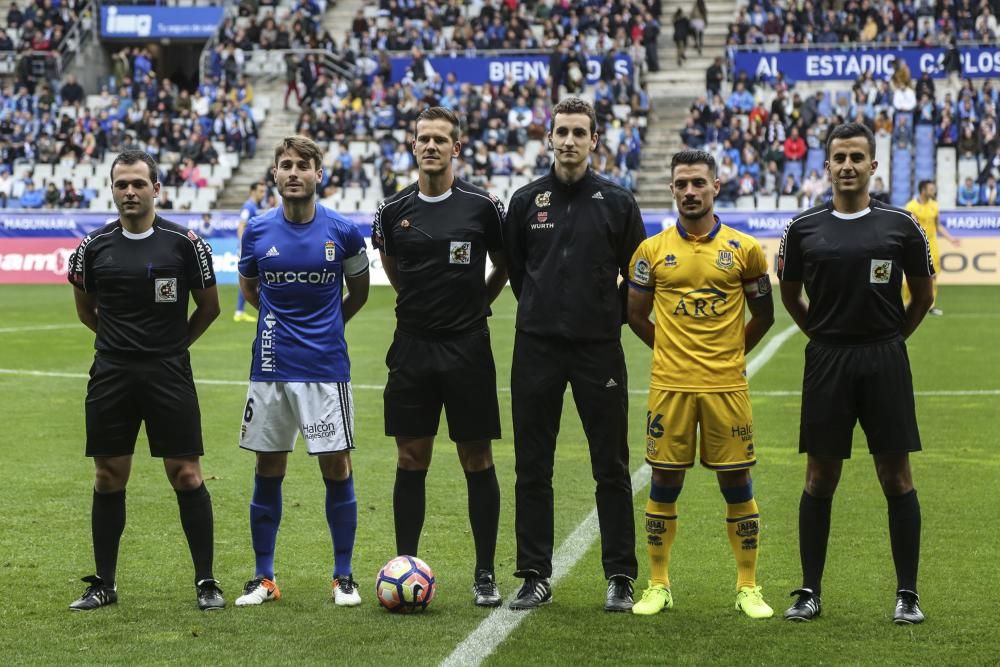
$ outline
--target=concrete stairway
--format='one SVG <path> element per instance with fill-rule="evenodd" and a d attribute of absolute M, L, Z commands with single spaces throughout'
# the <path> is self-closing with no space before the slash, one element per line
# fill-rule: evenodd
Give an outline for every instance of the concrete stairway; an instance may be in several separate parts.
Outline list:
<path fill-rule="evenodd" d="M 728 24 L 735 18 L 736 0 L 706 0 L 708 16 L 701 57 L 690 40 L 686 53 L 687 59 L 680 68 L 677 63 L 673 37 L 672 16 L 679 6 L 688 15 L 693 4 L 692 0 L 664 0 L 659 43 L 660 71 L 646 73 L 652 107 L 638 177 L 638 198 L 642 208 L 655 209 L 672 208 L 672 200 L 669 188 L 669 163 L 672 155 L 683 148 L 679 133 L 684 126 L 690 104 L 705 91 L 705 74 L 715 57 L 725 55 L 724 45 Z"/>
<path fill-rule="evenodd" d="M 284 111 L 281 106 L 285 89 L 284 82 L 261 78 L 253 83 L 255 99 L 269 99 L 271 104 L 264 122 L 258 125 L 258 139 L 256 155 L 253 159 L 243 159 L 226 184 L 225 189 L 218 198 L 216 206 L 221 209 L 239 209 L 247 199 L 250 184 L 264 179 L 268 170 L 273 164 L 273 150 L 275 145 L 286 136 L 293 134 L 298 115 L 297 111 Z"/>

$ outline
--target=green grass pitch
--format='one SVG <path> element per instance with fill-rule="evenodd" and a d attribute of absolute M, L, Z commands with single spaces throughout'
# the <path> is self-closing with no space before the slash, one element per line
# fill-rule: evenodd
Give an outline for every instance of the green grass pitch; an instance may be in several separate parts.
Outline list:
<path fill-rule="evenodd" d="M 382 432 L 384 357 L 395 325 L 389 288 L 374 288 L 369 303 L 348 327 L 355 388 L 357 449 L 354 458 L 360 522 L 354 564 L 365 602 L 357 609 L 337 609 L 328 597 L 332 557 L 318 466 L 300 449 L 291 458 L 276 563 L 283 599 L 263 607 L 204 614 L 196 610 L 191 566 L 173 495 L 158 461 L 151 459 L 141 438 L 128 493 L 128 520 L 120 558 L 118 606 L 91 613 L 71 614 L 66 605 L 84 590 L 78 578 L 93 571 L 89 522 L 92 464 L 83 457 L 83 401 L 94 336 L 77 322 L 68 286 L 0 286 L 0 403 L 2 407 L 0 569 L 7 587 L 0 603 L 0 644 L 11 663 L 236 663 L 437 664 L 490 613 L 471 606 L 472 544 L 467 520 L 465 483 L 452 443 L 441 437 L 428 480 L 428 508 L 420 555 L 433 567 L 439 583 L 437 598 L 424 616 L 398 617 L 382 612 L 373 595 L 375 573 L 394 554 L 391 508 L 395 445 Z M 709 471 L 693 469 L 680 500 L 680 530 L 670 567 L 676 608 L 651 619 L 602 613 L 604 586 L 595 542 L 555 589 L 555 603 L 528 616 L 486 661 L 491 664 L 779 664 L 997 664 L 993 643 L 999 634 L 993 603 L 999 542 L 993 505 L 1000 480 L 1000 457 L 992 434 L 998 396 L 1000 301 L 997 287 L 946 287 L 940 291 L 945 317 L 929 318 L 910 342 L 924 452 L 912 457 L 924 522 L 920 583 L 927 621 L 922 627 L 896 627 L 890 623 L 894 589 L 885 507 L 860 430 L 835 503 L 822 618 L 811 624 L 748 620 L 733 610 L 735 571 L 725 534 L 723 502 Z M 254 326 L 230 321 L 235 288 L 222 288 L 224 314 L 192 349 L 196 379 L 229 382 L 199 384 L 207 453 L 202 463 L 216 511 L 216 572 L 231 604 L 253 569 L 247 507 L 253 480 L 253 456 L 236 447 Z M 805 467 L 796 447 L 804 336 L 795 334 L 752 379 L 759 465 L 753 471 L 763 522 L 759 581 L 779 616 L 799 580 L 796 513 Z M 497 567 L 501 590 L 507 598 L 514 592 L 513 463 L 508 390 L 515 306 L 508 290 L 497 303 L 491 325 L 499 375 L 504 438 L 494 445 L 503 498 Z M 557 457 L 555 486 L 557 546 L 593 508 L 593 484 L 580 422 L 567 395 Z M 626 328 L 624 335 L 630 370 L 632 469 L 641 465 L 649 354 Z M 640 518 L 647 491 L 635 496 L 641 590 L 647 576 Z M 791 325 L 781 311 L 771 335 Z"/>

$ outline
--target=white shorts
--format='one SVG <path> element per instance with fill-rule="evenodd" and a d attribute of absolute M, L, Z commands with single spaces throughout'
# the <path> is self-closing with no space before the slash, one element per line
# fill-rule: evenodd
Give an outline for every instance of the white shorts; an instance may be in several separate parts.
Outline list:
<path fill-rule="evenodd" d="M 310 455 L 318 455 L 354 449 L 353 430 L 354 413 L 351 382 L 288 382 L 250 381 L 240 437 L 240 447 L 256 452 L 267 453 L 289 452 L 293 450 L 297 435 L 301 433 Z"/>

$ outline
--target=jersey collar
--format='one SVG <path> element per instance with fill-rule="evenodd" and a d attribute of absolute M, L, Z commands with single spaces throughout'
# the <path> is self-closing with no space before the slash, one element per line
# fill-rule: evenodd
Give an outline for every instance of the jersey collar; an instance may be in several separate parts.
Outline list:
<path fill-rule="evenodd" d="M 714 240 L 721 228 L 721 220 L 718 215 L 713 215 L 715 222 L 715 224 L 709 233 L 703 236 L 695 236 L 690 234 L 681 223 L 679 217 L 675 224 L 677 231 L 681 238 L 686 240 L 690 239 L 700 241 L 709 241 Z"/>
<path fill-rule="evenodd" d="M 592 171 L 589 166 L 582 177 L 577 181 L 571 184 L 565 183 L 559 179 L 555 172 L 554 163 L 550 168 L 550 175 L 555 189 L 570 193 L 573 193 L 592 181 Z"/>

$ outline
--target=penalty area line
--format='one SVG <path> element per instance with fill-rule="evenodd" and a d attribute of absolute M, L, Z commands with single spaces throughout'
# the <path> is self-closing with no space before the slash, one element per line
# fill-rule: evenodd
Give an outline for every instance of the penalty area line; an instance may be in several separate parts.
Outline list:
<path fill-rule="evenodd" d="M 441 667 L 478 666 L 506 639 L 531 612 L 527 611 L 513 611 L 503 606 L 493 611 L 440 663 Z M 597 537 L 599 526 L 596 507 L 587 516 L 570 534 L 553 555 L 551 584 L 554 588 L 564 576 L 569 573 Z M 785 341 L 797 332 L 797 326 L 793 325 L 778 333 L 747 362 L 747 377 L 751 377 L 771 359 Z M 650 469 L 644 462 L 631 476 L 633 495 L 637 495 L 646 485 L 650 478 Z"/>

